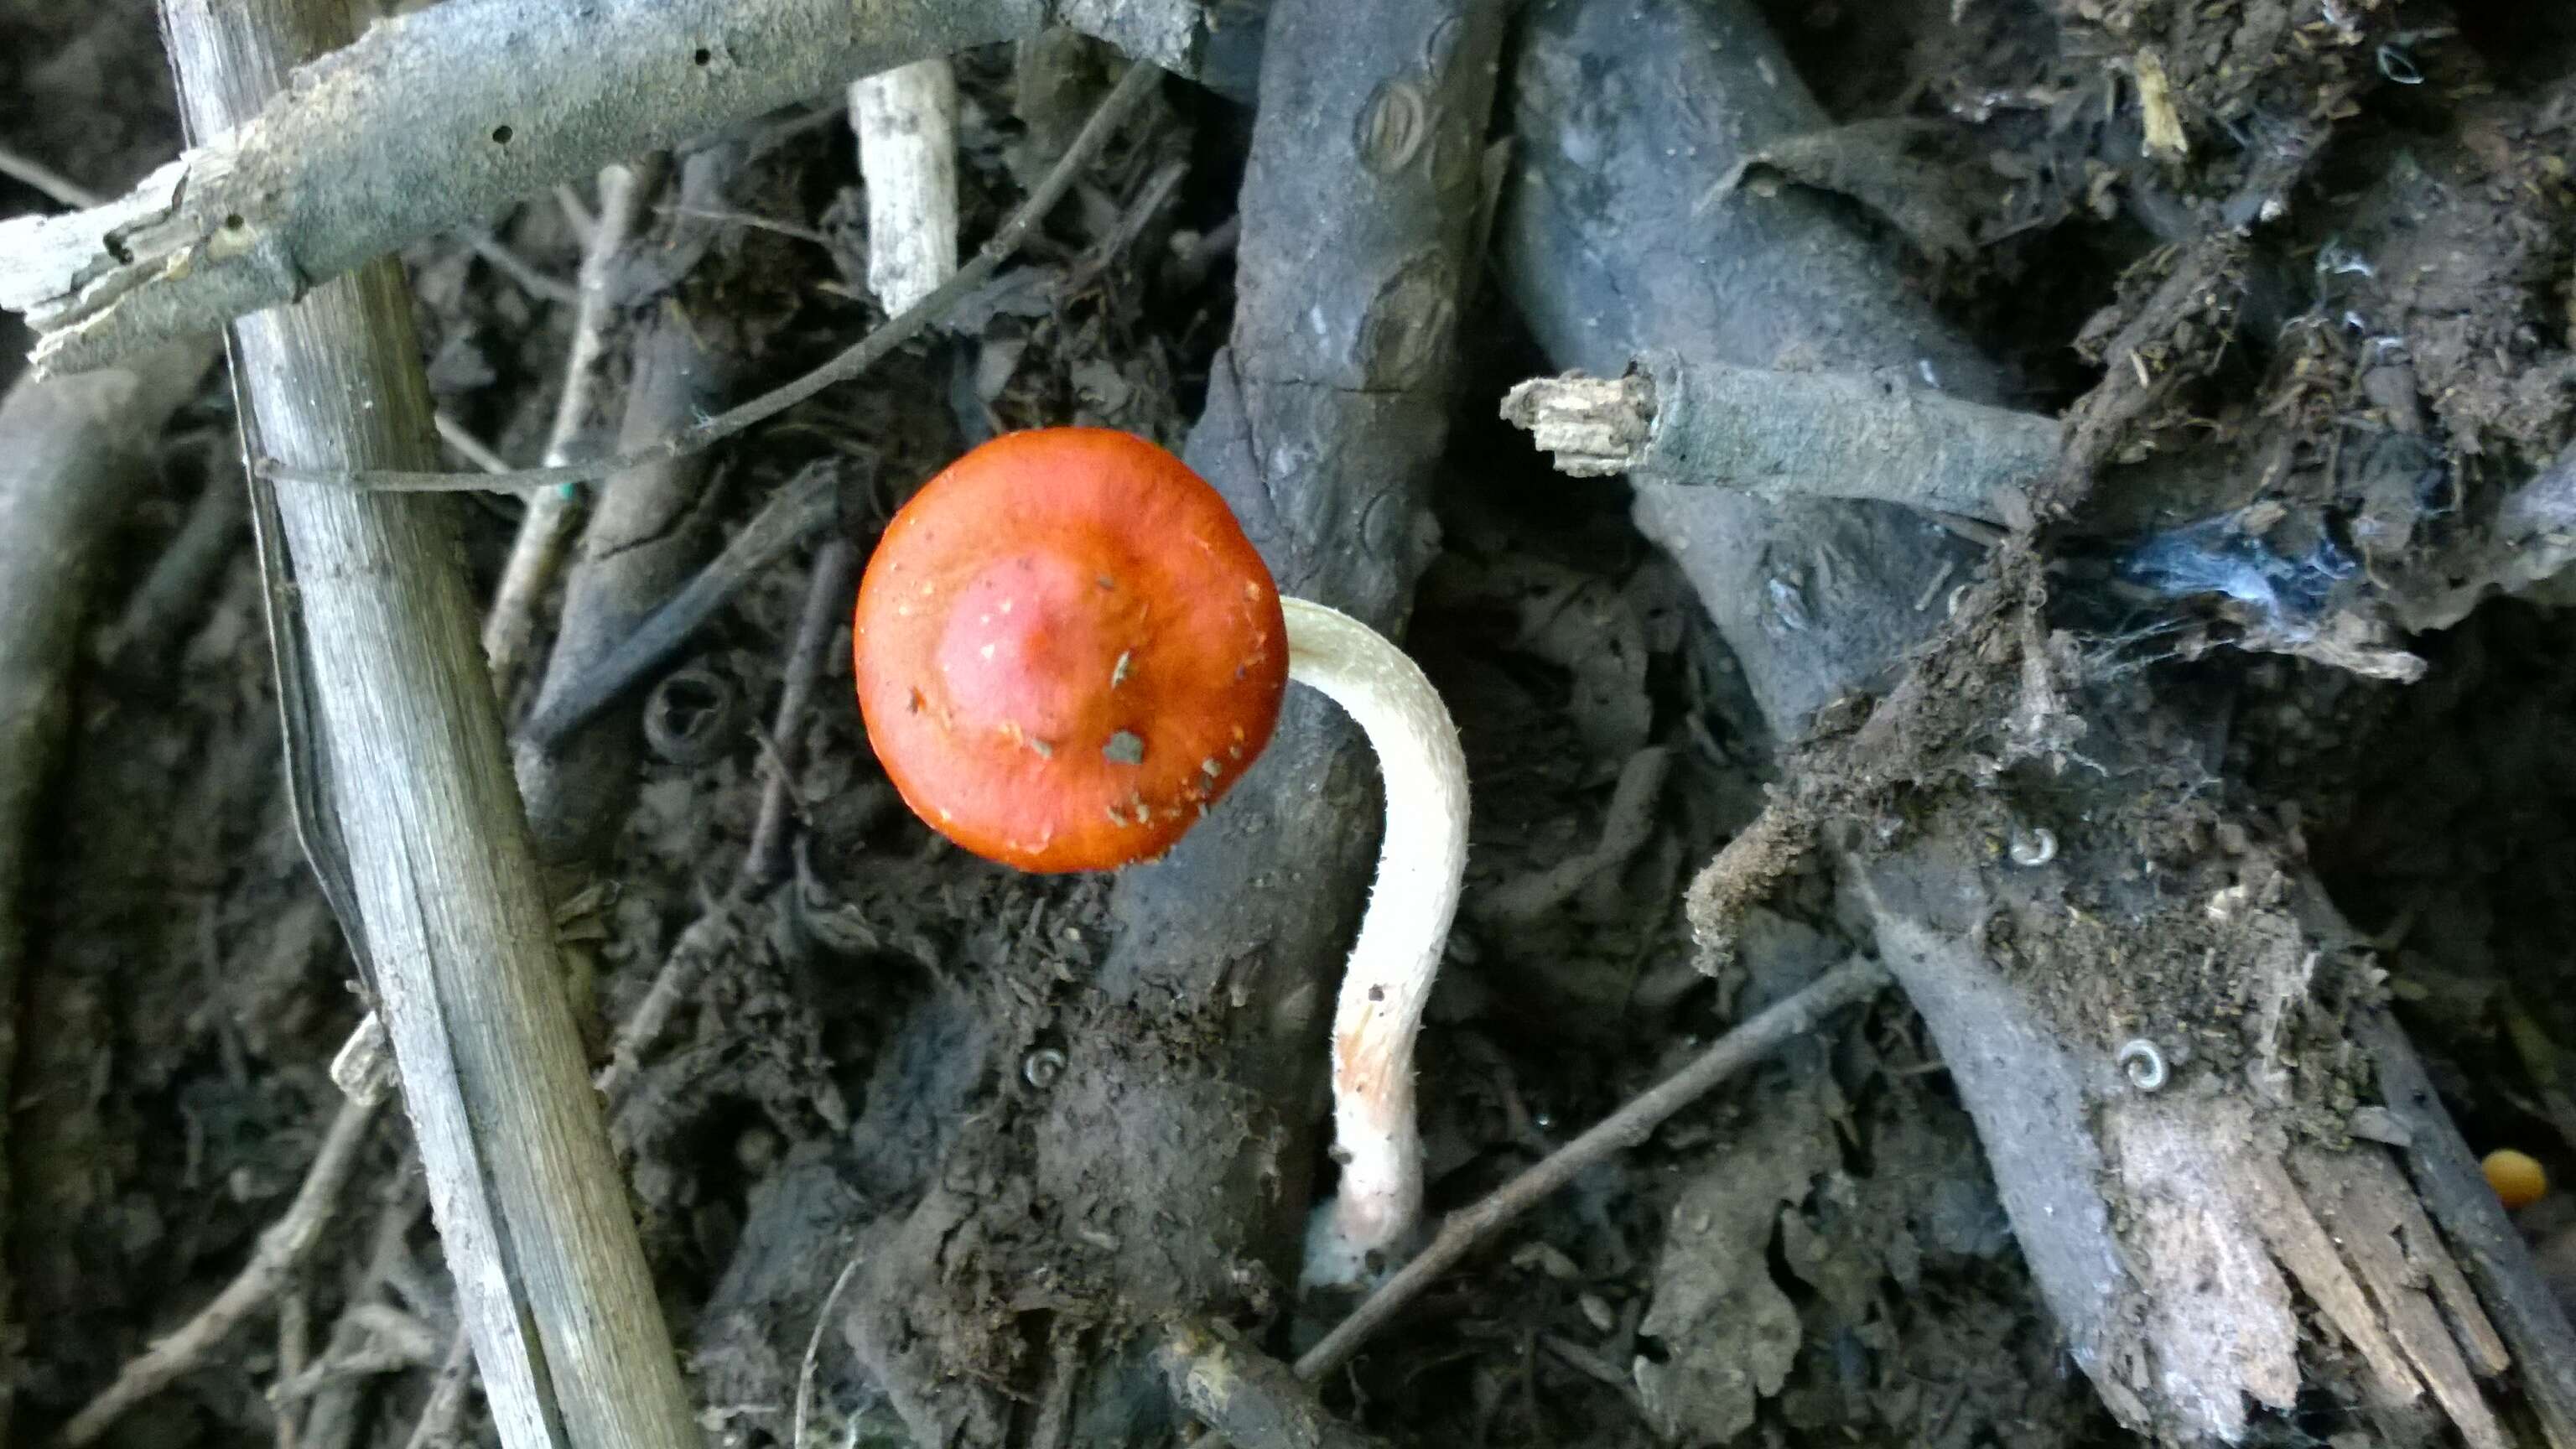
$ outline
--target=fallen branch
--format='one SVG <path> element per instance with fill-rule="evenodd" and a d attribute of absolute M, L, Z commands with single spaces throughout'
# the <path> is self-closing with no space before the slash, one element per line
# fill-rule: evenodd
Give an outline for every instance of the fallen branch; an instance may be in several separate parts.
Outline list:
<path fill-rule="evenodd" d="M 549 0 L 451 0 L 374 24 L 361 39 L 281 76 L 276 98 L 156 172 L 132 192 L 96 209 L 0 224 L 0 307 L 25 313 L 39 335 L 35 364 L 48 372 L 83 371 L 150 343 L 210 330 L 420 239 L 498 214 L 521 199 L 633 156 L 720 131 L 892 67 L 1068 22 L 1166 70 L 1192 74 L 1204 31 L 1200 0 L 920 0 L 853 6 L 845 0 L 604 0 L 572 7 Z"/>
<path fill-rule="evenodd" d="M 64 1429 L 64 1441 L 75 1449 L 98 1440 L 125 1412 L 200 1364 L 237 1326 L 273 1298 L 303 1263 L 335 1215 L 341 1193 L 359 1161 L 377 1114 L 374 1103 L 343 1099 L 288 1209 L 260 1237 L 250 1260 L 229 1284 L 183 1325 L 124 1366 L 113 1382 L 77 1413 Z"/>
<path fill-rule="evenodd" d="M 1669 351 L 1650 351 L 1615 380 L 1574 375 L 1523 382 L 1508 393 L 1501 414 L 1556 456 L 1556 469 L 1577 478 L 1631 473 L 1654 483 L 1727 487 L 1775 501 L 1791 497 L 1872 499 L 2001 523 L 2015 511 L 2005 497 L 2051 474 L 2057 463 L 2060 429 L 2054 418 L 1985 405 L 1868 373 L 1739 367 Z"/>
<path fill-rule="evenodd" d="M 587 1074 L 525 825 L 511 782 L 458 555 L 453 514 L 436 506 L 279 486 L 264 509 L 263 563 L 276 565 L 274 641 L 296 685 L 280 695 L 325 793 L 327 835 L 305 839 L 371 979 L 395 1052 L 432 1202 L 503 1443 L 686 1449 L 699 1439 Z M 386 259 L 314 288 L 293 306 L 239 321 L 232 337 L 246 442 L 253 451 L 321 470 L 424 465 L 436 457 L 427 387 L 399 266 Z M 292 62 L 349 38 L 341 0 L 164 0 L 163 18 L 190 132 L 212 136 L 245 119 L 282 86 Z"/>
<path fill-rule="evenodd" d="M 39 808 L 53 777 L 71 712 L 70 673 L 79 648 L 92 574 L 137 476 L 145 474 L 169 416 L 200 388 L 212 349 L 183 343 L 134 359 L 130 366 L 81 378 L 48 381 L 23 377 L 0 401 L 0 1094 L 14 1081 L 20 983 L 27 944 L 22 909 L 36 861 L 48 854 L 37 833 Z M 11 1309 L 7 1273 L 0 1269 L 0 1439 L 6 1439 L 15 1335 L 4 1330 Z M 0 1241 L 13 1223 L 6 1151 L 13 1141 L 6 1113 L 0 1113 Z M 230 480 L 218 478 L 207 487 L 222 490 Z"/>
<path fill-rule="evenodd" d="M 888 320 L 855 345 L 808 374 L 748 402 L 647 445 L 587 463 L 493 475 L 378 469 L 336 472 L 296 467 L 281 458 L 264 465 L 273 479 L 395 492 L 520 491 L 599 482 L 618 474 L 704 450 L 862 373 L 933 323 L 986 281 L 1067 193 L 1083 166 L 1099 151 L 1131 110 L 1151 92 L 1160 73 L 1141 61 L 1131 67 L 1060 162 L 967 265 L 911 307 Z"/>

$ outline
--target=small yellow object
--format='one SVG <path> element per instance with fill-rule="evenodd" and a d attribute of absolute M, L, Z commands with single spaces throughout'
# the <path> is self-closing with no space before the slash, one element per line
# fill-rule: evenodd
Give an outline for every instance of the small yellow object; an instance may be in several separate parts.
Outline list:
<path fill-rule="evenodd" d="M 2536 1201 L 2546 1193 L 2548 1185 L 2545 1171 L 2537 1160 L 2525 1153 L 2511 1149 L 2499 1149 L 2487 1155 L 2481 1163 L 2487 1181 L 2507 1210 L 2518 1210 Z"/>

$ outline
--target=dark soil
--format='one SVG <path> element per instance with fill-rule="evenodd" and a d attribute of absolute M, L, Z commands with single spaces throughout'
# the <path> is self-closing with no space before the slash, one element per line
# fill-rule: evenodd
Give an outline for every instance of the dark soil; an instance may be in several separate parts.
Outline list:
<path fill-rule="evenodd" d="M 2030 774 L 1975 799 L 1990 850 L 2122 850 L 2156 866 L 1992 922 L 1992 955 L 2112 1041 L 2140 1032 L 2141 997 L 2231 1024 L 2182 1048 L 2230 1071 L 2277 1022 L 2242 1021 L 2246 975 L 2297 946 L 2203 910 L 2213 894 L 2290 891 L 2272 859 L 2305 860 L 2360 930 L 2475 1146 L 2517 1145 L 2576 1183 L 2576 631 L 2546 590 L 2410 634 L 2480 573 L 2497 504 L 2576 432 L 2573 25 L 2521 4 L 2430 6 L 2264 0 L 1771 0 L 1765 10 L 1840 123 L 1746 180 L 1832 191 L 2006 371 L 2021 405 L 2056 412 L 2132 367 L 2157 370 L 2102 451 L 2115 466 L 2054 537 L 2041 676 L 1997 668 L 2019 637 L 1965 645 L 1885 778 L 1837 782 L 1838 830 L 1891 837 L 1964 793 L 1972 731 L 2019 712 L 2121 791 Z M 1103 881 L 1023 878 L 948 848 L 900 807 L 866 749 L 836 642 L 797 774 L 793 879 L 751 900 L 731 896 L 769 769 L 765 734 L 807 584 L 805 554 L 751 586 L 689 655 L 739 702 L 726 746 L 683 764 L 643 751 L 599 862 L 561 892 L 577 990 L 601 1051 L 676 947 L 709 969 L 612 1105 L 613 1131 L 713 1443 L 783 1443 L 807 1340 L 837 1274 L 934 1183 L 1007 1208 L 1030 1190 L 1005 1142 L 1101 1015 L 1087 987 L 1109 942 Z M 212 389 L 171 436 L 160 485 L 136 501 L 99 601 L 72 764 L 59 785 L 12 1096 L 20 1432 L 35 1445 L 230 1277 L 288 1201 L 339 1099 L 325 1066 L 357 1017 L 349 957 L 295 841 L 247 526 L 177 612 L 130 639 L 120 616 L 203 494 L 240 487 L 227 394 Z M 1915 1017 L 1893 994 L 1702 1104 L 1518 1223 L 1323 1387 L 1332 1408 L 1404 1443 L 2079 1445 L 2125 1438 L 2071 1365 L 2021 1260 L 1969 1120 Z M 1461 306 L 1467 372 L 1437 499 L 1442 551 L 1422 581 L 1407 636 L 1463 728 L 1477 800 L 1464 911 L 1432 1010 L 1421 1081 L 1434 1213 L 1469 1203 L 1659 1078 L 1738 1019 L 1871 944 L 1870 924 L 1814 859 L 1765 884 L 1724 970 L 1702 975 L 1682 895 L 1791 768 L 1853 757 L 1784 751 L 1682 573 L 1638 533 L 1623 486 L 1562 479 L 1491 413 L 1504 385 L 1551 370 L 1490 280 Z M 1229 258 L 1201 246 L 1231 215 L 1249 121 L 1240 107 L 1175 82 L 1024 255 L 940 334 L 731 448 L 714 475 L 723 527 L 818 458 L 874 483 L 854 540 L 947 458 L 1001 429 L 1084 421 L 1179 443 L 1233 309 Z M 112 1432 L 117 1445 L 404 1444 L 455 1321 L 404 1130 L 382 1134 L 292 1292 Z M 815 364 L 867 328 L 849 135 L 822 103 L 763 128 L 729 205 L 796 229 L 726 228 L 688 284 L 746 396 Z M 107 191 L 170 154 L 176 132 L 148 4 L 0 3 L 0 145 Z M 441 406 L 512 460 L 533 461 L 550 416 L 570 310 L 531 293 L 457 237 L 411 253 Z M 1024 1235 L 947 1243 L 941 1262 L 981 1312 L 959 1345 L 1014 1402 L 1035 1402 L 1069 1341 L 1123 1332 L 1121 1284 L 1066 1269 L 1064 1204 L 1026 1203 Z M 1046 118 L 1021 109 L 1013 55 L 963 56 L 965 235 L 972 246 L 1020 196 Z M 2188 207 L 2248 191 L 2287 146 L 2310 153 L 2280 226 L 2213 260 Z M 815 1377 L 831 1444 L 904 1441 L 834 1330 Z M 498 220 L 494 235 L 539 273 L 569 278 L 579 248 L 552 203 Z M 2334 1139 L 2362 1091 L 2357 1071 L 2301 1074 L 2301 1122 Z M 1148 1061 L 1210 1049 L 1187 1002 L 1160 1035 L 1091 1044 Z M 2243 291 L 2228 318 L 2157 300 L 2195 266 Z M 281 1401 L 282 1334 L 349 1375 Z M 511 508 L 487 506 L 468 535 L 487 583 L 512 537 Z M 2327 993 L 2285 1029 L 2330 1044 L 2352 1000 Z M 1285 1313 L 1274 1349 L 1312 1341 L 1339 1306 Z M 2188 149 L 2142 156 L 2161 106 Z M 1612 819 L 1621 790 L 1651 792 L 1642 830 Z M 2352 1429 L 2321 1403 L 2296 1442 Z"/>

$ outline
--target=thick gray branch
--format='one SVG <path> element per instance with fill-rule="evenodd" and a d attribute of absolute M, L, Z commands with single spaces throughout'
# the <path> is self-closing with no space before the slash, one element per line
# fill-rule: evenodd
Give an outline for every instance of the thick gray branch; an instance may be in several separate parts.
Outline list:
<path fill-rule="evenodd" d="M 34 361 L 47 372 L 83 371 L 147 343 L 211 329 L 238 315 L 281 302 L 418 238 L 488 217 L 545 188 L 592 175 L 603 165 L 734 125 L 898 64 L 1026 34 L 1065 19 L 1168 69 L 1192 73 L 1201 29 L 1200 0 L 1126 0 L 1118 5 L 1040 0 L 554 0 L 453 0 L 375 25 L 356 43 L 297 68 L 279 94 L 236 130 L 190 150 L 124 197 L 89 211 L 0 223 L 0 307 L 25 313 L 40 335 Z"/>

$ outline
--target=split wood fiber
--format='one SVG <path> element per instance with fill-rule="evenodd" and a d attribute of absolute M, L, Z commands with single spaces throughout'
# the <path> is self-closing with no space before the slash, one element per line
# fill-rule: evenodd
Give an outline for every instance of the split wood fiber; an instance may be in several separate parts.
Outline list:
<path fill-rule="evenodd" d="M 501 1439 L 512 1449 L 688 1449 L 699 1440 L 586 1071 L 524 817 L 513 785 L 462 565 L 453 503 L 281 485 L 275 502 L 309 640 L 308 673 L 362 950 L 370 956 L 449 1265 Z M 383 259 L 315 287 L 297 304 L 242 319 L 232 330 L 233 361 L 252 450 L 308 467 L 433 466 L 437 455 L 410 301 L 398 266 Z M 277 93 L 295 62 L 348 40 L 346 0 L 164 0 L 163 18 L 190 133 L 219 135 Z"/>

